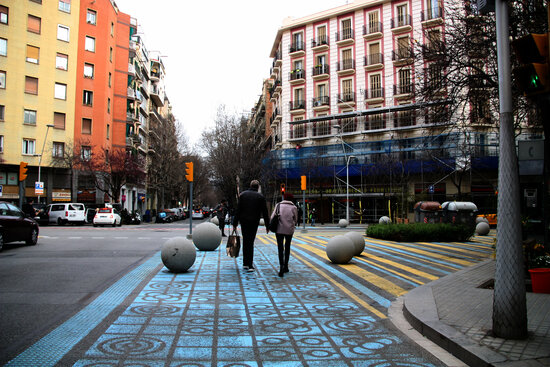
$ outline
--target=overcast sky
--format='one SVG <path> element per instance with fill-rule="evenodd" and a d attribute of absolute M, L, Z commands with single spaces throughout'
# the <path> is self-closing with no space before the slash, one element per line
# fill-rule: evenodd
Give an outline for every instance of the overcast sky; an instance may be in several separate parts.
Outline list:
<path fill-rule="evenodd" d="M 269 77 L 272 60 L 269 56 L 277 31 L 282 25 L 283 19 L 289 16 L 296 18 L 312 14 L 346 4 L 346 0 L 246 0 L 226 1 L 222 0 L 204 1 L 174 0 L 115 0 L 120 10 L 137 19 L 139 27 L 138 32 L 143 32 L 148 51 L 160 51 L 166 70 L 166 91 L 175 115 L 193 144 L 198 142 L 204 128 L 212 125 L 218 106 L 224 104 L 230 112 L 242 113 L 249 111 L 255 104 L 261 92 L 262 81 Z"/>

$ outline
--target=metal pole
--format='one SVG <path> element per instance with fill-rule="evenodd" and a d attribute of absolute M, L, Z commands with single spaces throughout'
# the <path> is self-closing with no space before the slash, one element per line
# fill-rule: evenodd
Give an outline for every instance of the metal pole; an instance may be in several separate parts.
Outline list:
<path fill-rule="evenodd" d="M 38 168 L 38 182 L 41 182 L 41 163 L 42 157 L 44 153 L 44 150 L 47 139 L 48 134 L 50 126 L 51 127 L 53 127 L 53 125 L 49 124 L 48 123 L 47 128 L 44 140 L 41 153 L 39 157 Z M 41 195 L 38 195 L 37 200 L 38 198 L 37 202 L 40 203 L 41 199 Z"/>
<path fill-rule="evenodd" d="M 191 180 L 190 185 L 190 189 L 189 214 L 190 212 L 189 219 L 189 233 L 187 236 L 188 239 L 192 239 L 192 224 L 193 204 L 193 183 Z"/>
<path fill-rule="evenodd" d="M 346 220 L 349 225 L 349 159 L 350 161 L 349 157 L 346 157 Z"/>
<path fill-rule="evenodd" d="M 306 225 L 306 209 L 305 194 L 305 190 L 302 190 L 303 194 L 302 208 L 302 212 L 303 226 L 302 233 L 305 233 L 306 231 L 305 227 Z"/>
<path fill-rule="evenodd" d="M 495 280 L 493 303 L 493 331 L 497 337 L 508 339 L 522 339 L 527 338 L 527 316 L 524 271 L 521 236 L 519 174 L 515 144 L 514 127 L 514 121 L 512 113 L 512 105 L 509 35 L 509 22 L 508 5 L 506 0 L 497 0 L 495 5 L 496 15 L 496 30 L 498 61 L 500 116 L 499 165 L 498 190 L 498 222 Z"/>

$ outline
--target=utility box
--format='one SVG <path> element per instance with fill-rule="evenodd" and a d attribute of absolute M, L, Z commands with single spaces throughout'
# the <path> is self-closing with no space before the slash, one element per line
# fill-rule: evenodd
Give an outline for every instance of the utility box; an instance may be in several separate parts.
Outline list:
<path fill-rule="evenodd" d="M 435 201 L 420 201 L 415 204 L 414 208 L 415 222 L 420 223 L 441 223 L 443 219 L 443 214 L 442 207 L 440 203 Z"/>
<path fill-rule="evenodd" d="M 454 224 L 464 224 L 475 228 L 476 224 L 476 219 L 478 210 L 476 205 L 472 202 L 461 202 L 453 201 L 451 202 L 444 202 L 442 206 L 444 222 Z"/>

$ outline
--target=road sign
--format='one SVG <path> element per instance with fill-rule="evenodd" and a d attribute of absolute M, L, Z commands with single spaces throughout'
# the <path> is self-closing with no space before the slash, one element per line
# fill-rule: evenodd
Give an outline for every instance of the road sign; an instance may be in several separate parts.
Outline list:
<path fill-rule="evenodd" d="M 42 182 L 37 182 L 39 181 L 35 182 L 35 194 L 38 195 L 42 195 L 44 192 L 44 183 Z"/>

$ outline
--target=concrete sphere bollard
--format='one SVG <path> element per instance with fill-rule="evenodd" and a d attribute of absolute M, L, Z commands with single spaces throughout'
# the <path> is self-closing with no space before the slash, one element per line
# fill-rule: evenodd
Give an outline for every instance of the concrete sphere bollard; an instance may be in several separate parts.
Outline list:
<path fill-rule="evenodd" d="M 331 262 L 337 264 L 346 264 L 352 259 L 355 252 L 355 247 L 352 241 L 349 237 L 342 235 L 337 235 L 329 240 L 326 246 L 326 253 Z"/>
<path fill-rule="evenodd" d="M 263 218 L 261 218 L 259 222 L 260 227 L 261 226 L 265 226 L 265 222 Z"/>
<path fill-rule="evenodd" d="M 183 237 L 176 237 L 168 240 L 162 245 L 161 252 L 161 258 L 163 263 L 171 272 L 175 273 L 186 272 L 194 263 L 196 259 L 196 249 L 191 241 Z"/>
<path fill-rule="evenodd" d="M 216 225 L 217 226 L 219 225 L 219 221 L 216 215 L 215 217 L 211 218 L 210 222 Z"/>
<path fill-rule="evenodd" d="M 476 220 L 475 221 L 476 225 L 481 222 L 484 222 L 489 224 L 489 222 L 487 218 L 483 217 L 476 217 Z"/>
<path fill-rule="evenodd" d="M 222 239 L 222 235 L 220 229 L 215 224 L 208 222 L 203 222 L 193 229 L 193 242 L 198 250 L 205 251 L 212 251 L 216 250 L 219 246 Z"/>
<path fill-rule="evenodd" d="M 355 249 L 354 256 L 360 255 L 363 251 L 365 247 L 365 242 L 362 234 L 358 232 L 349 232 L 345 234 L 345 236 L 351 239 L 354 245 Z"/>
<path fill-rule="evenodd" d="M 349 224 L 349 222 L 345 219 L 340 219 L 338 223 L 338 226 L 341 228 L 346 228 Z"/>
<path fill-rule="evenodd" d="M 391 224 L 391 220 L 390 218 L 386 216 L 382 216 L 379 220 L 379 224 Z"/>
<path fill-rule="evenodd" d="M 479 235 L 487 235 L 490 231 L 490 226 L 489 224 L 484 222 L 481 222 L 476 225 L 476 227 L 475 232 Z"/>

